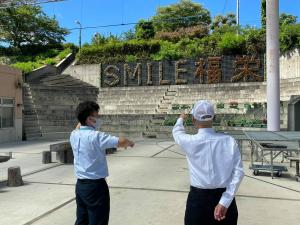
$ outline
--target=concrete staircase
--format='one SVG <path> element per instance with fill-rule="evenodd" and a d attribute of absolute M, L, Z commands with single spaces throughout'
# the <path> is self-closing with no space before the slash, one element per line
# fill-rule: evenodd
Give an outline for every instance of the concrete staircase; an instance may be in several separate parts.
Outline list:
<path fill-rule="evenodd" d="M 157 87 L 151 86 L 153 87 L 130 87 L 108 88 L 101 88 L 99 94 L 98 103 L 100 106 L 100 114 L 105 115 L 118 115 L 122 114 L 126 115 L 130 115 L 134 114 L 139 115 L 157 114 L 156 109 L 168 88 L 167 86 L 163 86 Z"/>
<path fill-rule="evenodd" d="M 38 117 L 34 102 L 31 91 L 30 87 L 28 84 L 24 84 L 23 87 L 23 94 L 24 114 L 24 119 L 23 121 L 24 125 L 25 137 L 27 140 L 31 140 L 36 139 L 42 137 L 42 132 L 38 122 Z"/>
<path fill-rule="evenodd" d="M 52 74 L 40 78 L 24 85 L 24 125 L 26 138 L 29 140 L 36 139 L 60 139 L 69 138 L 70 132 L 73 130 L 77 123 L 77 119 L 75 117 L 75 110 L 78 104 L 83 101 L 88 100 L 96 101 L 98 96 L 98 88 L 95 87 L 65 74 Z"/>
<path fill-rule="evenodd" d="M 171 86 L 169 86 L 163 97 L 160 101 L 160 103 L 155 111 L 159 114 L 167 114 L 170 110 L 170 108 L 175 97 L 177 93 L 177 89 Z"/>

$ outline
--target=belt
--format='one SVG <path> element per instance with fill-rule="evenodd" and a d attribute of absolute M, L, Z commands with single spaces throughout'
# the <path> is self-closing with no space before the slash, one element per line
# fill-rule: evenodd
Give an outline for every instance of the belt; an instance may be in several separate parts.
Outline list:
<path fill-rule="evenodd" d="M 77 179 L 77 182 L 82 183 L 102 183 L 107 181 L 103 178 L 99 179 Z"/>
<path fill-rule="evenodd" d="M 204 189 L 192 186 L 190 186 L 190 190 L 193 192 L 204 193 L 209 194 L 213 194 L 222 193 L 226 191 L 226 188 L 222 188 L 210 189 Z"/>

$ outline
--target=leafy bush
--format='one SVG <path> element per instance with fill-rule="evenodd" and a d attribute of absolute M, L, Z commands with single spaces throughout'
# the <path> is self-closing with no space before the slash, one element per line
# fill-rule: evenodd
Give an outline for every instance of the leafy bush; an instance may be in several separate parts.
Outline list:
<path fill-rule="evenodd" d="M 140 20 L 136 26 L 135 27 L 136 33 L 136 37 L 139 39 L 150 39 L 154 37 L 155 36 L 155 32 L 153 22 L 150 21 Z"/>
<path fill-rule="evenodd" d="M 300 24 L 295 24 L 297 25 L 289 25 L 283 26 L 281 27 L 280 38 L 280 47 L 281 53 L 285 53 L 294 49 L 295 48 L 299 48 L 300 46 Z"/>
<path fill-rule="evenodd" d="M 155 36 L 155 38 L 161 40 L 165 40 L 175 42 L 177 42 L 184 38 L 202 38 L 208 35 L 209 31 L 207 26 L 203 26 L 197 25 L 199 26 L 195 26 L 184 28 L 180 28 L 175 31 L 171 32 L 164 31 L 158 32 L 157 33 Z"/>
<path fill-rule="evenodd" d="M 216 104 L 216 108 L 221 109 L 223 109 L 225 106 L 223 102 L 220 102 Z"/>
<path fill-rule="evenodd" d="M 70 48 L 67 48 L 65 49 L 58 54 L 57 57 L 59 61 L 63 60 L 65 58 L 67 58 L 65 57 L 74 51 Z"/>
<path fill-rule="evenodd" d="M 14 67 L 21 70 L 25 73 L 28 73 L 42 66 L 43 65 L 37 62 L 33 62 L 29 61 L 30 62 L 18 62 L 12 65 Z"/>
<path fill-rule="evenodd" d="M 139 58 L 146 58 L 151 56 L 149 55 L 159 51 L 160 45 L 158 41 L 152 40 L 130 40 L 125 42 L 117 41 L 110 41 L 103 45 L 99 46 L 89 46 L 83 47 L 78 55 L 78 64 L 90 64 L 104 62 L 116 62 L 125 61 L 127 55 L 134 55 Z"/>
<path fill-rule="evenodd" d="M 134 55 L 127 55 L 125 59 L 126 62 L 135 62 L 139 59 Z"/>
<path fill-rule="evenodd" d="M 246 42 L 244 37 L 240 35 L 236 35 L 235 33 L 227 33 L 223 35 L 219 43 L 218 42 L 218 46 L 223 54 L 227 55 L 236 54 L 242 54 L 247 53 L 244 51 L 246 44 Z"/>
<path fill-rule="evenodd" d="M 57 61 L 55 59 L 51 58 L 48 58 L 44 60 L 43 63 L 43 64 L 50 65 L 55 65 Z"/>
<path fill-rule="evenodd" d="M 247 54 L 252 54 L 250 55 L 257 54 L 264 54 L 266 51 L 266 37 L 265 30 L 263 29 L 259 29 L 247 28 L 243 30 L 243 34 L 245 38 L 245 43 Z"/>
<path fill-rule="evenodd" d="M 239 109 L 238 108 L 238 102 L 230 102 L 229 104 L 229 108 Z"/>
<path fill-rule="evenodd" d="M 184 57 L 184 56 L 178 49 L 178 44 L 175 44 L 171 42 L 167 41 L 163 41 L 161 42 L 160 51 L 155 54 L 154 53 L 151 57 L 152 59 L 157 61 L 164 60 L 176 60 Z"/>

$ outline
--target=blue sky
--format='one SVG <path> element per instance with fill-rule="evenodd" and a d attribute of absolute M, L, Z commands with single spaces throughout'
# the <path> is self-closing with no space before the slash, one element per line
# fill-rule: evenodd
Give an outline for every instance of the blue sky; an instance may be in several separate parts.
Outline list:
<path fill-rule="evenodd" d="M 92 26 L 127 23 L 136 22 L 141 19 L 147 19 L 154 15 L 158 6 L 163 6 L 179 2 L 175 0 L 95 0 L 67 0 L 62 2 L 47 4 L 43 5 L 44 11 L 50 16 L 55 15 L 61 26 L 68 28 L 73 28 L 77 26 L 74 21 L 79 20 L 83 26 Z M 260 25 L 260 0 L 240 0 L 240 21 L 241 25 L 249 25 L 259 27 Z M 236 0 L 195 0 L 193 1 L 201 4 L 210 11 L 212 16 L 220 14 L 225 14 L 229 12 L 236 12 Z M 90 29 L 83 30 L 82 37 L 82 43 L 90 42 L 93 35 L 97 32 L 107 35 L 110 33 L 118 35 L 134 27 L 134 25 L 124 26 Z M 299 17 L 298 22 L 300 18 L 300 1 L 294 0 L 280 0 L 280 12 L 290 13 Z M 76 30 L 66 37 L 66 41 L 69 42 L 78 43 L 78 30 Z"/>

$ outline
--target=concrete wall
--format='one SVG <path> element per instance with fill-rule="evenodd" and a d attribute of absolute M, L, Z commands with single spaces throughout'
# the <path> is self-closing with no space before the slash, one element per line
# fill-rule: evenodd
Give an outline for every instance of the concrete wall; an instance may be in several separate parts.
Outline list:
<path fill-rule="evenodd" d="M 11 141 L 22 140 L 22 110 L 23 106 L 22 95 L 22 87 L 17 85 L 18 83 L 22 84 L 22 73 L 21 71 L 4 65 L 0 65 L 0 97 L 14 98 L 14 128 L 8 128 L 0 129 L 0 142 L 6 142 Z"/>
<path fill-rule="evenodd" d="M 185 60 L 152 62 L 122 63 L 90 65 L 77 65 L 71 66 L 64 71 L 65 74 L 69 74 L 77 78 L 96 86 L 106 87 L 115 86 L 113 87 L 134 86 L 157 86 L 162 85 L 162 83 L 171 85 L 187 83 L 188 84 L 213 83 L 232 83 L 232 79 L 236 78 L 235 82 L 244 82 L 244 77 L 237 74 L 243 74 L 242 69 L 245 67 L 244 62 L 246 59 L 246 62 L 251 61 L 249 65 L 253 70 L 255 78 L 251 74 L 248 79 L 248 81 L 264 81 L 264 57 L 254 58 L 247 56 L 244 58 L 237 58 L 233 56 L 223 56 L 221 57 L 210 57 L 199 60 L 195 60 L 189 59 Z M 219 81 L 213 79 L 210 81 L 208 77 L 214 77 L 218 77 Z M 108 85 L 111 81 L 115 84 Z M 217 75 L 220 71 L 220 77 Z"/>
<path fill-rule="evenodd" d="M 91 65 L 72 65 L 68 67 L 65 71 L 63 71 L 64 74 L 68 74 L 87 83 L 88 83 L 97 87 L 100 87 L 100 65 L 98 64 L 93 64 Z"/>
<path fill-rule="evenodd" d="M 100 65 L 98 64 L 94 64 L 90 65 L 73 65 L 68 67 L 64 72 L 65 74 L 69 74 L 75 77 L 93 85 L 99 87 L 100 85 Z M 280 59 L 280 73 L 281 79 L 287 79 L 300 78 L 300 51 L 298 50 L 294 50 L 287 54 L 281 56 Z"/>
<path fill-rule="evenodd" d="M 299 50 L 294 50 L 280 57 L 280 73 L 281 79 L 287 79 L 300 78 L 300 54 Z"/>

